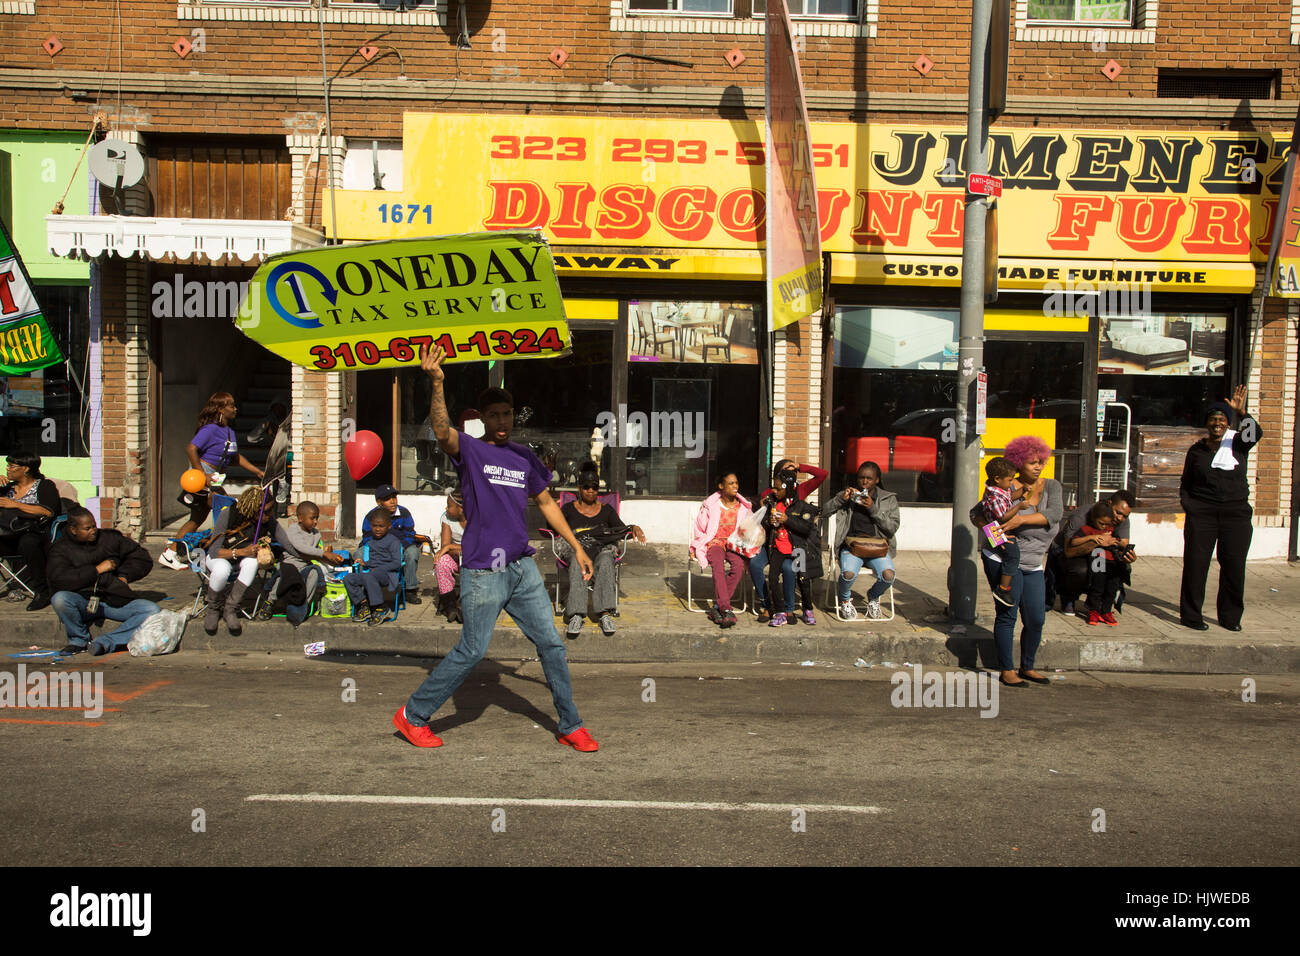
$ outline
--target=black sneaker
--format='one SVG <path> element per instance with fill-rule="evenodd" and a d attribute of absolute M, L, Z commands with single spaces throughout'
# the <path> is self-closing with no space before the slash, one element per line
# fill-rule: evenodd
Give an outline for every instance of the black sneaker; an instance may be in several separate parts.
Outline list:
<path fill-rule="evenodd" d="M 705 614 L 711 622 L 715 624 L 721 625 L 722 617 L 716 606 L 710 606 Z"/>
<path fill-rule="evenodd" d="M 422 601 L 417 590 L 407 590 L 405 593 L 405 602 L 410 605 L 418 605 L 422 603 Z"/>
<path fill-rule="evenodd" d="M 85 652 L 88 645 L 72 643 L 68 643 L 63 649 L 58 652 L 58 656 L 63 657 L 71 656 Z"/>
<path fill-rule="evenodd" d="M 35 611 L 51 606 L 51 593 L 43 591 L 36 593 L 26 608 L 27 611 Z"/>
<path fill-rule="evenodd" d="M 352 618 L 353 622 L 362 623 L 367 622 L 371 613 L 371 609 L 366 601 L 364 601 L 354 607 Z"/>

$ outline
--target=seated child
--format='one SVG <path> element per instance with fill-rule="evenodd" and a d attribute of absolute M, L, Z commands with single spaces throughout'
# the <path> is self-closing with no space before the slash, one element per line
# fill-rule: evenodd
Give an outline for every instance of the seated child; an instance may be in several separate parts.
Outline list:
<path fill-rule="evenodd" d="M 463 505 L 463 494 L 459 491 L 454 491 L 449 496 L 446 509 L 441 518 L 441 544 L 434 557 L 439 596 L 437 612 L 445 615 L 450 624 L 463 620 L 455 592 L 456 586 L 455 576 L 460 566 L 462 536 L 467 523 Z"/>
<path fill-rule="evenodd" d="M 343 582 L 348 595 L 354 606 L 353 620 L 375 626 L 391 619 L 394 615 L 382 606 L 382 591 L 384 587 L 397 588 L 403 559 L 403 542 L 390 532 L 393 519 L 384 507 L 377 507 L 366 516 L 370 526 L 370 534 L 363 538 L 359 549 L 363 557 L 360 568 L 345 576 Z"/>
<path fill-rule="evenodd" d="M 323 585 L 321 569 L 311 562 L 319 560 L 331 565 L 337 565 L 343 561 L 342 557 L 324 546 L 317 529 L 320 508 L 310 500 L 298 504 L 296 511 L 297 522 L 286 527 L 276 524 L 275 539 L 283 548 L 279 578 L 275 591 L 259 610 L 257 615 L 260 620 L 270 620 L 278 601 L 286 602 L 285 616 L 293 627 L 299 626 L 307 615 L 309 605 Z"/>
<path fill-rule="evenodd" d="M 1105 624 L 1111 626 L 1119 626 L 1113 612 L 1114 602 L 1129 565 L 1119 560 L 1114 548 L 1106 545 L 1115 543 L 1110 531 L 1117 525 L 1112 506 L 1107 500 L 1093 506 L 1085 523 L 1071 540 L 1070 544 L 1076 546 L 1093 546 L 1089 558 L 1087 606 L 1089 625 Z"/>
<path fill-rule="evenodd" d="M 1023 505 L 1023 496 L 1013 499 L 1016 489 L 1015 476 L 1018 470 L 1006 459 L 999 456 L 991 459 L 986 466 L 987 481 L 984 495 L 980 504 L 987 522 L 1001 524 L 1016 514 Z M 994 599 L 1006 606 L 1012 606 L 1012 580 L 1020 576 L 1020 551 L 1013 535 L 1007 535 L 1005 543 L 994 547 L 986 541 L 989 549 L 1000 557 L 1003 571 L 999 584 L 993 591 Z"/>

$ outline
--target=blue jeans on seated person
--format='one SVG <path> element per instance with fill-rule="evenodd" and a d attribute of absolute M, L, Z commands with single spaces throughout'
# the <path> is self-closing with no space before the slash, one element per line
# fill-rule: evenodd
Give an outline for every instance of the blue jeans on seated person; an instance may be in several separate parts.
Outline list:
<path fill-rule="evenodd" d="M 102 602 L 95 616 L 87 613 L 88 599 L 75 592 L 61 591 L 53 595 L 51 602 L 56 614 L 64 626 L 69 643 L 84 647 L 91 642 L 90 624 L 106 620 L 121 622 L 121 626 L 94 639 L 94 643 L 109 653 L 125 647 L 144 620 L 160 611 L 160 607 L 152 601 L 136 599 L 121 607 L 112 607 Z"/>
<path fill-rule="evenodd" d="M 794 614 L 796 594 L 796 574 L 794 569 L 792 556 L 782 556 L 783 560 L 772 568 L 771 579 L 774 591 L 779 580 L 782 584 L 783 607 L 769 604 L 766 576 L 769 560 L 766 548 L 760 548 L 757 554 L 750 559 L 749 570 L 757 592 L 758 606 L 767 607 L 774 613 L 790 612 Z"/>
<path fill-rule="evenodd" d="M 511 563 L 501 570 L 463 568 L 461 572 L 461 606 L 463 622 L 461 638 L 409 699 L 405 707 L 406 719 L 414 726 L 424 726 L 462 683 L 485 654 L 501 611 L 505 610 L 536 647 L 558 717 L 559 734 L 568 735 L 583 725 L 573 700 L 565 645 L 556 629 L 553 609 L 542 578 L 532 557 L 526 556 Z"/>
<path fill-rule="evenodd" d="M 853 584 L 864 565 L 869 566 L 877 578 L 866 595 L 869 601 L 877 601 L 894 584 L 894 580 L 884 580 L 885 570 L 894 571 L 894 565 L 889 554 L 866 561 L 854 555 L 848 549 L 841 549 L 838 556 L 841 572 L 837 585 L 837 593 L 840 605 L 850 601 Z"/>
<path fill-rule="evenodd" d="M 383 599 L 383 588 L 387 587 L 396 588 L 398 583 L 398 573 L 394 571 L 354 571 L 344 577 L 343 582 L 347 593 L 354 607 L 360 604 L 363 598 L 371 608 L 381 606 Z"/>

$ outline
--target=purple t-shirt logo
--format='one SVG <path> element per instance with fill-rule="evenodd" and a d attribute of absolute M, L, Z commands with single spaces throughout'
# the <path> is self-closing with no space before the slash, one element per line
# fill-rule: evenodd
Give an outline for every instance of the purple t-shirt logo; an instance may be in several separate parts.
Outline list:
<path fill-rule="evenodd" d="M 535 553 L 529 545 L 525 518 L 528 499 L 547 489 L 552 474 L 529 448 L 512 442 L 500 446 L 480 440 L 461 432 L 459 436 L 459 456 L 453 459 L 460 478 L 467 521 L 462 541 L 462 565 L 466 568 L 484 570 L 501 570 L 506 564 Z"/>

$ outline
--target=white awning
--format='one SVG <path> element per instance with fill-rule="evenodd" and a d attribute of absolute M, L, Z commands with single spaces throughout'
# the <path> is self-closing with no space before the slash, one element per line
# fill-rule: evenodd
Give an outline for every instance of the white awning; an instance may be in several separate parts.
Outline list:
<path fill-rule="evenodd" d="M 245 263 L 259 262 L 272 254 L 324 246 L 324 233 L 296 223 L 285 221 L 158 218 L 112 215 L 47 215 L 47 240 L 51 252 L 61 257 L 80 256 L 93 258 L 110 253 L 125 258 L 135 256 L 157 260 L 172 255 L 181 262 L 202 255 L 213 261 L 229 256 Z"/>

